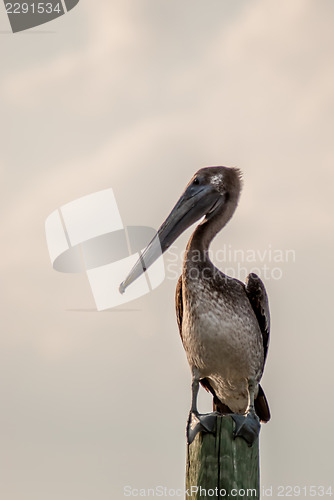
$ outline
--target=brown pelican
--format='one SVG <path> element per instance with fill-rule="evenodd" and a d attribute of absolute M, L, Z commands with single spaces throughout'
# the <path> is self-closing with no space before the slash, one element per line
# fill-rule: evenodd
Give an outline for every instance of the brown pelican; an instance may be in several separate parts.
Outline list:
<path fill-rule="evenodd" d="M 258 276 L 252 273 L 247 278 L 245 284 L 226 275 L 215 267 L 209 258 L 208 248 L 212 240 L 231 218 L 237 206 L 241 187 L 241 174 L 238 169 L 225 167 L 207 167 L 199 170 L 192 178 L 175 206 L 120 287 L 121 293 L 151 265 L 176 239 L 184 230 L 204 216 L 189 240 L 184 259 L 183 270 L 178 282 L 176 292 L 176 308 L 178 324 L 182 341 L 192 373 L 192 403 L 187 426 L 188 443 L 192 441 L 199 430 L 214 431 L 215 414 L 199 415 L 197 408 L 197 396 L 200 382 L 213 395 L 214 409 L 221 413 L 230 413 L 236 423 L 235 435 L 242 436 L 251 444 L 258 435 L 260 427 L 259 420 L 266 422 L 270 419 L 269 407 L 263 391 L 259 383 L 263 372 L 268 347 L 270 323 L 268 300 L 264 285 Z"/>

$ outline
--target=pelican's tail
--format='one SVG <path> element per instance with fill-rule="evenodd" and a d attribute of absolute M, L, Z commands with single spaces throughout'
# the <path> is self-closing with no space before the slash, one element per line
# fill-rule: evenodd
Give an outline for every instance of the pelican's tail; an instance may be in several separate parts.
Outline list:
<path fill-rule="evenodd" d="M 262 422 L 267 422 L 269 421 L 271 417 L 268 403 L 266 397 L 262 388 L 260 384 L 259 383 L 259 388 L 258 395 L 254 402 L 255 408 L 256 413 Z"/>
<path fill-rule="evenodd" d="M 266 397 L 262 388 L 259 383 L 259 388 L 257 397 L 255 400 L 255 410 L 261 422 L 268 422 L 271 417 L 268 403 Z M 211 392 L 213 399 L 213 411 L 223 414 L 231 414 L 233 413 L 228 406 L 224 404 L 219 400 L 214 391 L 207 378 L 205 378 L 200 381 L 202 386 L 209 392 Z"/>

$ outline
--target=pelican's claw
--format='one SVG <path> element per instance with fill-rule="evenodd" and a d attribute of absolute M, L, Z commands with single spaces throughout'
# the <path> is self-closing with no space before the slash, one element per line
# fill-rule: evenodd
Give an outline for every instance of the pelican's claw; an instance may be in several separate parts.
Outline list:
<path fill-rule="evenodd" d="M 190 411 L 188 419 L 186 433 L 187 431 L 187 438 L 188 444 L 191 444 L 194 440 L 196 436 L 199 432 L 204 432 L 215 433 L 216 429 L 217 414 L 214 413 L 202 414 L 195 413 Z"/>
<path fill-rule="evenodd" d="M 234 420 L 235 424 L 234 438 L 241 437 L 245 439 L 249 446 L 251 446 L 258 436 L 260 431 L 260 421 L 255 412 L 250 411 L 246 415 L 236 414 L 231 414 L 232 419 Z"/>

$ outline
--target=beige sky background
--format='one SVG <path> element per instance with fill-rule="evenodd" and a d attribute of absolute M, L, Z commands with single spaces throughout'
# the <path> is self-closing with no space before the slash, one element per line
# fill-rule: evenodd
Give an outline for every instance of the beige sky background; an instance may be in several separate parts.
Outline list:
<path fill-rule="evenodd" d="M 333 248 L 334 3 L 330 0 L 177 1 L 125 0 L 91 2 L 83 0 L 69 14 L 31 31 L 12 35 L 3 5 L 0 10 L 0 110 L 1 225 L 0 442 L 0 497 L 9 500 L 105 500 L 123 498 L 123 486 L 183 488 L 185 464 L 185 425 L 190 402 L 190 374 L 178 333 L 174 310 L 175 279 L 167 272 L 168 279 L 153 293 L 115 310 L 97 313 L 86 275 L 60 274 L 51 268 L 44 235 L 44 220 L 55 208 L 87 194 L 112 186 L 125 224 L 159 227 L 196 169 L 209 165 L 236 165 L 244 172 L 244 188 L 236 215 L 214 242 L 213 251 L 229 247 L 245 251 L 292 250 L 296 258 L 277 263 L 269 258 L 242 266 L 280 268 L 280 280 L 271 275 L 265 280 L 272 311 L 272 337 L 263 383 L 271 408 L 272 420 L 261 431 L 261 478 L 264 487 L 321 485 L 333 487 L 333 348 L 332 304 Z M 174 252 L 181 254 L 191 231 L 177 240 Z M 237 270 L 238 261 L 215 263 Z M 210 402 L 202 396 L 202 409 L 210 409 Z M 172 256 L 166 255 L 167 270 Z"/>

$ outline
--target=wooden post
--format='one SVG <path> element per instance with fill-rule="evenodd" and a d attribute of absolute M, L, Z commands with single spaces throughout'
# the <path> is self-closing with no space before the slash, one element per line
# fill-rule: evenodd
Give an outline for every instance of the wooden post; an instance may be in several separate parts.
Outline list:
<path fill-rule="evenodd" d="M 222 500 L 228 498 L 233 498 L 237 500 L 246 499 L 258 500 L 260 496 L 259 487 L 259 442 L 258 437 L 251 447 L 241 436 L 234 439 L 233 434 L 235 424 L 231 416 L 218 416 L 215 434 L 199 432 L 191 445 L 188 445 L 187 454 L 186 489 L 188 493 L 185 499 L 198 500 L 212 498 Z"/>

